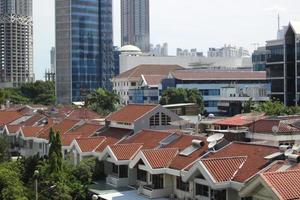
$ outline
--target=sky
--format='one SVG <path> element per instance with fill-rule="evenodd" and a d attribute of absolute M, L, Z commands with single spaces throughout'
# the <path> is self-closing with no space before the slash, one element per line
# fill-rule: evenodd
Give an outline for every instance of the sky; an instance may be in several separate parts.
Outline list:
<path fill-rule="evenodd" d="M 254 49 L 253 43 L 258 43 L 263 46 L 266 40 L 276 39 L 277 29 L 277 16 L 279 12 L 281 25 L 287 25 L 290 20 L 300 20 L 300 0 L 150 0 L 150 31 L 151 43 L 156 44 L 160 44 L 166 42 L 169 44 L 169 53 L 174 56 L 176 48 L 182 48 L 186 49 L 197 48 L 197 50 L 206 53 L 209 47 L 220 47 L 226 44 L 245 47 L 251 51 Z M 36 75 L 36 79 L 44 79 L 44 70 L 50 67 L 50 49 L 55 43 L 55 33 L 54 0 L 33 0 L 34 5 L 34 70 Z M 115 46 L 120 46 L 120 0 L 113 0 L 114 42 Z"/>

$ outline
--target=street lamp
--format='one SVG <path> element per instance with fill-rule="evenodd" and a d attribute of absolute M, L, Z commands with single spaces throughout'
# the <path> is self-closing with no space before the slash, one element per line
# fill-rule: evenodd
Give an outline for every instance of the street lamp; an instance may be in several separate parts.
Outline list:
<path fill-rule="evenodd" d="M 35 196 L 36 198 L 34 199 L 38 200 L 38 181 L 39 171 L 37 170 L 34 171 L 35 183 Z"/>
<path fill-rule="evenodd" d="M 98 195 L 94 194 L 92 196 L 92 200 L 98 200 Z"/>

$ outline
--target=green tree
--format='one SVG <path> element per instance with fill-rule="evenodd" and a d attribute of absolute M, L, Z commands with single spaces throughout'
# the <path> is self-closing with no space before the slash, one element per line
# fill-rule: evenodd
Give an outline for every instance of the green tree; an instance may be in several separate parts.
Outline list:
<path fill-rule="evenodd" d="M 249 100 L 244 103 L 243 110 L 244 113 L 248 113 L 252 112 L 253 109 L 254 111 L 254 101 L 253 103 L 252 98 L 249 99 Z"/>
<path fill-rule="evenodd" d="M 169 104 L 188 103 L 195 103 L 199 105 L 199 112 L 202 113 L 204 109 L 204 105 L 203 98 L 199 90 L 195 89 L 174 88 L 173 88 L 169 88 L 163 92 L 160 102 L 160 104 L 165 105 Z"/>
<path fill-rule="evenodd" d="M 61 170 L 63 156 L 62 155 L 62 150 L 61 137 L 59 132 L 56 132 L 56 134 L 52 128 L 51 127 L 49 134 L 49 138 L 50 138 L 49 142 L 50 144 L 49 155 L 49 159 L 50 169 L 49 167 L 50 172 L 57 172 Z"/>
<path fill-rule="evenodd" d="M 99 88 L 97 89 L 86 96 L 85 101 L 85 106 L 90 109 L 100 114 L 105 115 L 106 115 L 116 110 L 119 103 L 120 103 L 120 99 L 118 95 L 112 92 L 110 92 L 101 88 Z"/>
<path fill-rule="evenodd" d="M 10 159 L 9 146 L 9 144 L 4 136 L 0 136 L 0 163 L 7 161 L 11 160 Z"/>
<path fill-rule="evenodd" d="M 5 89 L 0 89 L 0 105 L 5 103 L 5 101 L 7 97 L 7 93 Z"/>
<path fill-rule="evenodd" d="M 281 102 L 277 100 L 272 100 L 274 101 L 270 101 L 264 102 L 259 104 L 255 110 L 255 111 L 260 112 L 262 112 L 266 114 L 266 115 L 275 116 L 286 114 L 290 113 L 289 112 L 289 109 Z"/>

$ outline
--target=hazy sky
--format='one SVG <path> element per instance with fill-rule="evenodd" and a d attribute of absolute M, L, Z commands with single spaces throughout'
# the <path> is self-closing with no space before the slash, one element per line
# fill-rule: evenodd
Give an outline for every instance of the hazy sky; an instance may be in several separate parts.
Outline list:
<path fill-rule="evenodd" d="M 231 44 L 245 47 L 252 51 L 253 48 L 252 43 L 260 43 L 262 46 L 266 40 L 275 39 L 277 28 L 277 14 L 279 11 L 281 18 L 281 24 L 285 25 L 291 20 L 300 20 L 300 0 L 150 0 L 151 43 L 155 44 L 165 42 L 169 42 L 169 52 L 174 55 L 176 47 L 185 48 L 195 48 L 206 53 L 209 47 L 219 47 L 225 44 Z M 44 72 L 50 65 L 50 49 L 54 44 L 54 0 L 34 0 L 34 67 L 36 75 L 36 79 L 43 79 Z M 114 0 L 114 41 L 115 45 L 120 45 L 120 9 L 119 0 Z"/>

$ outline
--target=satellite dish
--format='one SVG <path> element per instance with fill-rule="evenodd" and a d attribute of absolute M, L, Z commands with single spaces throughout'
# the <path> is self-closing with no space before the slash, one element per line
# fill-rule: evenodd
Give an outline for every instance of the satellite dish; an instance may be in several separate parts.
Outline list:
<path fill-rule="evenodd" d="M 222 134 L 218 133 L 220 134 L 215 134 L 210 136 L 207 138 L 207 142 L 212 143 L 210 142 L 217 141 L 218 141 L 224 138 L 224 134 Z"/>
<path fill-rule="evenodd" d="M 293 154 L 294 150 L 293 149 L 289 149 L 285 151 L 284 155 L 287 157 L 292 154 Z"/>
<path fill-rule="evenodd" d="M 278 133 L 279 129 L 279 127 L 275 125 L 272 127 L 272 132 L 274 133 Z"/>
<path fill-rule="evenodd" d="M 215 115 L 211 113 L 211 114 L 208 115 L 209 118 L 215 118 Z"/>
<path fill-rule="evenodd" d="M 210 149 L 214 148 L 214 147 L 217 143 L 217 141 L 213 141 L 208 144 L 208 149 Z"/>

